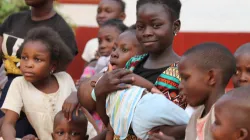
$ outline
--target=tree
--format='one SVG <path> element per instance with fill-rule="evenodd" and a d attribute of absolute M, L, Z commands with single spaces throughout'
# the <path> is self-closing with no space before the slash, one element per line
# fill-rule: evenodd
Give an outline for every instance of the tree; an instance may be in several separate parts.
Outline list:
<path fill-rule="evenodd" d="M 26 10 L 30 8 L 25 4 L 24 0 L 0 0 L 0 24 L 3 23 L 3 22 L 10 14 L 24 10 Z"/>

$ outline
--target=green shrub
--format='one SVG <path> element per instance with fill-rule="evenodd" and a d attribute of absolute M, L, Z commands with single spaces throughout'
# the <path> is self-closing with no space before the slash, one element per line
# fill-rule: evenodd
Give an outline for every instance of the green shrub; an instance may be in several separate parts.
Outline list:
<path fill-rule="evenodd" d="M 3 22 L 10 14 L 21 11 L 22 10 L 26 10 L 30 8 L 25 4 L 24 0 L 0 0 L 0 24 L 3 23 Z"/>

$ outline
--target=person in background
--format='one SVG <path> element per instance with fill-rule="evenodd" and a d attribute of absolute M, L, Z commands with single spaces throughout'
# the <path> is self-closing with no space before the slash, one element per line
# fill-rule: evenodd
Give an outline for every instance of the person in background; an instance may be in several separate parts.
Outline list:
<path fill-rule="evenodd" d="M 128 28 L 121 20 L 117 19 L 112 19 L 107 21 L 101 25 L 98 34 L 98 39 L 99 45 L 98 52 L 100 53 L 100 57 L 99 59 L 88 64 L 89 65 L 85 68 L 80 81 L 83 80 L 85 79 L 83 78 L 89 78 L 94 75 L 102 71 L 102 69 L 103 69 L 108 66 L 110 58 L 110 55 L 114 46 L 114 44 L 119 35 L 123 32 Z"/>
<path fill-rule="evenodd" d="M 234 75 L 232 79 L 233 79 L 233 83 L 235 88 L 243 86 L 250 85 L 250 43 L 246 43 L 239 47 L 234 54 L 234 55 L 236 59 L 236 66 L 237 70 L 235 75 Z"/>
<path fill-rule="evenodd" d="M 96 18 L 96 20 L 99 26 L 100 26 L 107 21 L 111 19 L 119 19 L 123 21 L 126 18 L 125 9 L 126 6 L 124 1 L 122 0 L 101 0 L 98 6 Z M 85 62 L 85 66 L 87 66 L 95 57 L 97 54 L 99 57 L 98 49 L 99 43 L 98 45 L 98 40 L 97 38 L 93 38 L 86 43 L 86 45 L 82 54 L 82 58 Z"/>
<path fill-rule="evenodd" d="M 249 140 L 250 138 L 250 119 L 249 121 L 250 113 L 250 93 L 249 95 L 250 87 L 248 86 L 243 86 L 245 87 L 240 87 L 232 90 L 224 95 L 216 102 L 215 107 L 215 120 L 213 124 L 211 129 L 213 137 L 213 140 Z"/>

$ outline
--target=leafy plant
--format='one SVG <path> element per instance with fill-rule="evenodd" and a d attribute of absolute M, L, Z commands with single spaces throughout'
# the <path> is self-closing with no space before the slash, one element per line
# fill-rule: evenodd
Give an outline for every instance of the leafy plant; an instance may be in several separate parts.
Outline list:
<path fill-rule="evenodd" d="M 4 20 L 11 14 L 15 12 L 18 12 L 22 10 L 26 10 L 30 8 L 25 4 L 24 0 L 0 0 L 0 24 L 3 23 Z"/>
<path fill-rule="evenodd" d="M 7 17 L 12 14 L 16 12 L 18 12 L 24 10 L 28 10 L 29 8 L 30 7 L 26 5 L 24 0 L 0 0 L 0 24 L 2 24 Z M 72 23 L 72 22 L 70 18 L 65 16 L 60 13 L 59 14 L 63 16 L 63 17 L 66 21 L 72 28 L 74 30 L 76 28 L 76 24 Z M 61 5 L 57 2 L 54 3 L 56 11 L 58 12 L 57 8 Z"/>

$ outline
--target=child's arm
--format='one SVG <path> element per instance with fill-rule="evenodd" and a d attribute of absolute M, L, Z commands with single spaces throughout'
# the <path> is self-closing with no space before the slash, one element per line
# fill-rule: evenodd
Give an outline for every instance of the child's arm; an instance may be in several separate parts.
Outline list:
<path fill-rule="evenodd" d="M 110 125 L 109 123 L 107 128 L 108 130 L 107 129 L 106 139 L 104 140 L 113 140 L 114 136 L 114 132 L 113 129 Z"/>
<path fill-rule="evenodd" d="M 2 131 L 2 135 L 4 140 L 12 140 L 16 139 L 16 132 L 15 127 L 17 119 L 18 121 L 19 116 L 16 112 L 9 110 L 7 110 L 5 114 L 5 116 L 1 130 Z"/>
<path fill-rule="evenodd" d="M 79 102 L 78 100 L 76 91 L 74 91 L 66 98 L 62 107 L 62 111 L 64 112 L 64 115 L 67 120 L 71 120 L 73 111 L 74 111 L 74 109 L 78 107 Z"/>
<path fill-rule="evenodd" d="M 104 74 L 100 73 L 102 74 L 98 74 L 92 77 L 90 77 L 92 78 L 81 83 L 77 93 L 78 94 L 78 98 L 81 105 L 90 112 L 91 112 L 96 110 L 96 103 L 92 98 L 91 93 L 93 89 L 92 85 L 91 87 L 91 82 L 96 81 Z"/>

